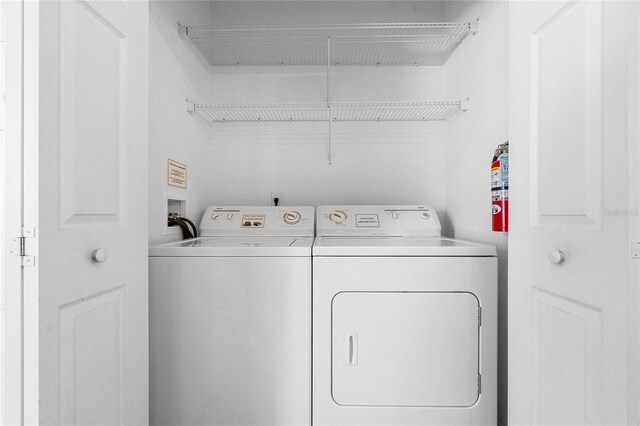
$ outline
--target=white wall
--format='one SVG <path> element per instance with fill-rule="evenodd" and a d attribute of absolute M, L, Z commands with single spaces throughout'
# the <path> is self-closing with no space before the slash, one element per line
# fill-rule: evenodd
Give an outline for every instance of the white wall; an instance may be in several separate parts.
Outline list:
<path fill-rule="evenodd" d="M 430 203 L 437 210 L 444 210 L 443 157 L 445 152 L 443 123 L 334 123 L 332 127 L 332 165 L 328 164 L 328 123 L 234 123 L 214 124 L 210 141 L 215 144 L 213 163 L 215 177 L 212 190 L 215 202 L 225 204 L 269 204 L 271 191 L 282 191 L 284 204 L 373 203 Z M 322 101 L 326 99 L 326 77 L 324 68 L 284 67 L 260 68 L 214 68 L 212 93 L 215 103 L 252 103 Z M 332 67 L 331 98 L 336 101 L 411 100 L 441 100 L 444 95 L 444 75 L 441 67 Z"/>
<path fill-rule="evenodd" d="M 497 246 L 499 258 L 499 306 L 498 323 L 499 347 L 498 412 L 500 423 L 507 425 L 507 234 L 491 232 L 490 187 L 490 161 L 497 145 L 507 140 L 508 114 L 507 96 L 508 80 L 508 6 L 506 1 L 453 1 L 447 3 L 445 11 L 446 20 L 465 21 L 480 18 L 478 34 L 467 38 L 452 55 L 444 66 L 447 79 L 447 93 L 450 98 L 470 97 L 471 109 L 463 115 L 454 116 L 447 121 L 446 188 L 446 217 L 447 233 L 452 237 L 488 243 Z"/>
<path fill-rule="evenodd" d="M 178 35 L 177 22 L 183 22 L 192 25 L 206 25 L 210 23 L 210 3 L 202 1 L 150 1 L 149 114 L 149 239 L 152 244 L 182 237 L 174 227 L 166 236 L 166 194 L 187 200 L 187 216 L 198 223 L 204 210 L 211 202 L 210 180 L 212 151 L 207 132 L 196 119 L 185 111 L 185 98 L 198 99 L 206 98 L 210 92 L 210 66 L 189 40 Z M 167 186 L 167 159 L 172 159 L 188 165 L 188 186 L 186 190 Z"/>

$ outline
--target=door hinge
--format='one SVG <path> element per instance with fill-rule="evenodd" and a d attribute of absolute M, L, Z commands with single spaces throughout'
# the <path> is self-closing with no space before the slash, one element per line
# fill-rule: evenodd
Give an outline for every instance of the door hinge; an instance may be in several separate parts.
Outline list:
<path fill-rule="evenodd" d="M 634 259 L 640 259 L 640 241 L 636 241 L 638 240 L 634 241 L 631 241 L 631 258 Z"/>
<path fill-rule="evenodd" d="M 478 395 L 482 394 L 481 393 L 481 374 L 478 374 Z"/>
<path fill-rule="evenodd" d="M 35 237 L 35 228 L 24 228 L 24 226 L 21 230 L 21 236 L 15 237 L 12 241 L 12 245 L 10 250 L 10 254 L 20 256 L 21 258 L 21 266 L 26 267 L 35 265 L 35 256 L 31 255 L 27 255 L 26 250 L 26 239 Z"/>

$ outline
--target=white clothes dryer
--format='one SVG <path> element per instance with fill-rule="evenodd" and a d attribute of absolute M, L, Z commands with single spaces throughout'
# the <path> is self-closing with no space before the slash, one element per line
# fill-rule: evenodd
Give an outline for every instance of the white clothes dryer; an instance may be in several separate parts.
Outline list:
<path fill-rule="evenodd" d="M 150 247 L 150 423 L 156 425 L 309 425 L 311 420 L 311 250 L 314 235 L 314 207 L 264 207 L 208 207 L 199 228 L 203 237 Z"/>
<path fill-rule="evenodd" d="M 495 247 L 440 237 L 441 227 L 436 213 L 427 206 L 318 206 L 316 219 L 317 235 L 313 248 L 313 425 L 495 425 L 497 421 L 497 260 Z"/>

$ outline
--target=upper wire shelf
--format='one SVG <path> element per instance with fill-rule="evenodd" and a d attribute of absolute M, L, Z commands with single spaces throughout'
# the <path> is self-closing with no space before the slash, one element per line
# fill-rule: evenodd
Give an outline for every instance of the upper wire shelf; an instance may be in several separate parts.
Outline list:
<path fill-rule="evenodd" d="M 187 103 L 188 110 L 196 113 L 209 122 L 263 122 L 278 121 L 282 122 L 315 121 L 331 121 L 335 122 L 356 121 L 436 121 L 445 120 L 455 112 L 468 109 L 468 101 L 433 101 L 421 102 L 399 101 L 389 102 L 327 102 L 283 104 L 243 104 L 209 105 Z"/>
<path fill-rule="evenodd" d="M 188 36 L 213 66 L 325 65 L 329 62 L 333 65 L 442 65 L 468 34 L 477 32 L 477 22 L 439 22 L 435 23 L 381 23 L 260 26 L 252 27 L 226 26 L 180 26 L 181 34 Z M 328 58 L 327 39 L 331 40 L 330 58 Z"/>

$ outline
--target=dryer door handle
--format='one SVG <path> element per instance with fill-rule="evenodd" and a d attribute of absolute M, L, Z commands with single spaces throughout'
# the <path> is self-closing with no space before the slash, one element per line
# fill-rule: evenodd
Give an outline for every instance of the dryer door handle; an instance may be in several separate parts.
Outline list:
<path fill-rule="evenodd" d="M 347 366 L 358 366 L 358 334 L 348 334 L 347 337 Z"/>

